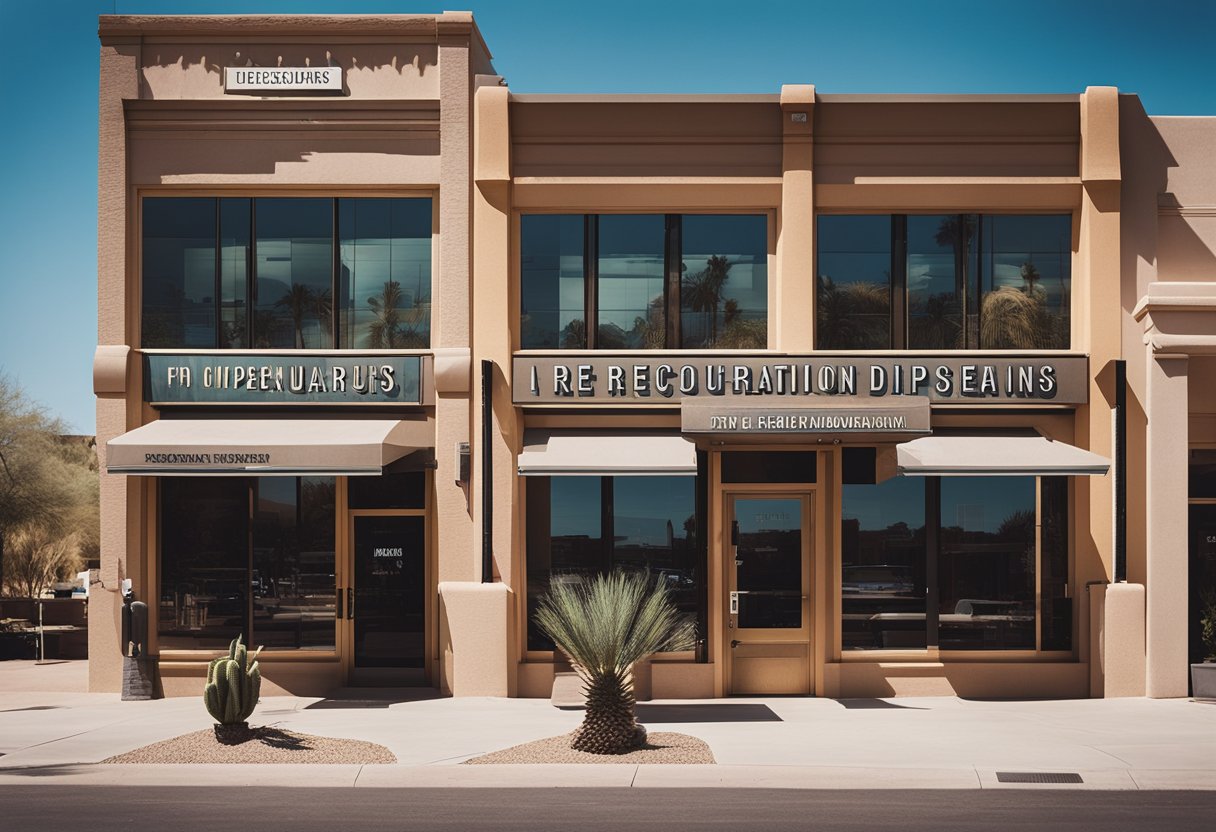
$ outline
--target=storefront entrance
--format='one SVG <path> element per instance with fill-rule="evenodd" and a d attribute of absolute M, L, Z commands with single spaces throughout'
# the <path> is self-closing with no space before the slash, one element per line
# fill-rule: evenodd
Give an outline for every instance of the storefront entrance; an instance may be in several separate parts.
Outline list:
<path fill-rule="evenodd" d="M 788 694 L 812 694 L 811 669 L 811 588 L 813 493 L 805 491 L 725 492 L 723 514 L 728 532 L 724 562 L 725 569 L 727 689 L 737 695 Z"/>
<path fill-rule="evenodd" d="M 350 525 L 352 538 L 353 584 L 347 591 L 346 615 L 353 625 L 353 640 L 351 682 L 357 685 L 425 684 L 426 632 L 425 518 L 420 515 L 364 515 L 352 513 Z"/>

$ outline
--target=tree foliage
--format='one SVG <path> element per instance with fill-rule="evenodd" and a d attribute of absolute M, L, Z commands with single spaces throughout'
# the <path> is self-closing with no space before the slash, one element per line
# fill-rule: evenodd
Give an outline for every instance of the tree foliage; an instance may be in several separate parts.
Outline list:
<path fill-rule="evenodd" d="M 95 451 L 90 440 L 65 435 L 65 426 L 32 402 L 11 379 L 0 374 L 0 560 L 4 591 L 38 595 L 51 583 L 68 576 L 82 560 L 96 558 L 99 548 L 99 486 Z"/>

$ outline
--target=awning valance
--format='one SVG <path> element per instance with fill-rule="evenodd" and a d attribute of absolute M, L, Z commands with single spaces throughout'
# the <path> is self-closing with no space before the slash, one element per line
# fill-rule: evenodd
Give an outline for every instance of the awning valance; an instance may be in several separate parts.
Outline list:
<path fill-rule="evenodd" d="M 132 430 L 106 443 L 106 469 L 111 474 L 159 475 L 380 475 L 384 467 L 417 450 L 434 447 L 433 423 L 423 420 L 281 420 L 243 419 L 186 420 L 162 419 Z"/>
<path fill-rule="evenodd" d="M 896 447 L 898 472 L 903 476 L 1082 475 L 1104 475 L 1109 471 L 1110 460 L 1086 450 L 1037 435 L 932 435 L 900 444 Z"/>
<path fill-rule="evenodd" d="M 693 443 L 674 433 L 626 433 L 616 432 L 527 430 L 525 434 L 523 450 L 518 459 L 518 471 L 522 476 L 688 475 L 697 473 L 696 450 Z"/>

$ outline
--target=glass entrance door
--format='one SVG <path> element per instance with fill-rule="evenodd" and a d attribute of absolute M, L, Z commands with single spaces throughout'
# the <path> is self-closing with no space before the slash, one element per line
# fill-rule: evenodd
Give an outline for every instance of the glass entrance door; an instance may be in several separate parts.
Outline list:
<path fill-rule="evenodd" d="M 786 694 L 809 693 L 810 590 L 811 498 L 809 494 L 783 496 L 728 494 L 727 516 L 730 524 L 726 556 L 727 576 L 727 632 L 731 670 L 731 692 L 738 694 Z"/>
<path fill-rule="evenodd" d="M 352 520 L 354 566 L 354 585 L 349 592 L 347 616 L 354 621 L 354 640 L 352 682 L 356 684 L 425 684 L 426 620 L 425 519 L 421 516 L 377 515 L 353 515 Z"/>

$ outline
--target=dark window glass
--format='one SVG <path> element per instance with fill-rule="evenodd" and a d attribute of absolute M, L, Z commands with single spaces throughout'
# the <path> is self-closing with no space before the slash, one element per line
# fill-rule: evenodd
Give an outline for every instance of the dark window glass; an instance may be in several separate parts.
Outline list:
<path fill-rule="evenodd" d="M 289 348 L 328 349 L 333 347 L 333 200 L 317 198 L 264 198 L 255 200 L 256 244 L 256 304 L 253 347 L 258 348 Z"/>
<path fill-rule="evenodd" d="M 597 347 L 603 349 L 662 349 L 666 343 L 665 272 L 666 217 L 662 215 L 603 215 L 598 218 L 598 302 Z"/>
<path fill-rule="evenodd" d="M 247 346 L 248 309 L 247 305 L 250 253 L 251 200 L 246 198 L 226 198 L 219 200 L 220 216 L 220 294 L 221 298 L 219 344 L 220 348 L 243 348 Z"/>
<path fill-rule="evenodd" d="M 335 613 L 334 478 L 263 477 L 255 480 L 253 535 L 253 569 L 251 582 L 253 598 L 253 638 L 268 649 L 333 649 L 335 645 Z"/>
<path fill-rule="evenodd" d="M 684 215 L 681 221 L 681 347 L 688 348 L 762 349 L 767 347 L 768 282 L 767 277 L 767 219 L 759 215 Z"/>
<path fill-rule="evenodd" d="M 966 295 L 968 265 L 975 235 L 975 217 L 968 215 L 926 215 L 907 217 L 907 249 L 906 270 L 907 292 L 907 348 L 912 349 L 963 349 L 967 347 L 964 324 L 964 302 Z"/>
<path fill-rule="evenodd" d="M 1042 477 L 1040 481 L 1040 507 L 1041 619 L 1041 649 L 1070 651 L 1072 647 L 1072 601 L 1068 588 L 1068 479 L 1064 477 Z"/>
<path fill-rule="evenodd" d="M 534 625 L 536 603 L 554 582 L 577 583 L 588 577 L 617 568 L 642 570 L 667 583 L 679 608 L 694 618 L 698 614 L 704 564 L 696 523 L 696 479 L 692 477 L 576 477 L 527 478 L 528 650 L 553 650 L 553 645 Z"/>
<path fill-rule="evenodd" d="M 941 510 L 940 555 L 938 563 L 940 648 L 945 649 L 1036 649 L 1035 620 L 1036 501 L 1035 480 L 1031 477 L 945 477 L 941 479 Z"/>
<path fill-rule="evenodd" d="M 160 480 L 160 589 L 158 619 L 159 642 L 162 649 L 222 649 L 242 633 L 250 641 L 248 614 L 249 583 L 249 481 L 242 478 L 203 478 L 167 477 Z"/>
<path fill-rule="evenodd" d="M 429 347 L 431 294 L 431 199 L 350 198 L 338 200 L 340 261 L 341 343 L 345 349 L 413 349 Z"/>
<path fill-rule="evenodd" d="M 1188 595 L 1188 653 L 1190 662 L 1197 663 L 1213 658 L 1203 643 L 1201 621 L 1209 605 L 1216 604 L 1216 504 L 1189 504 L 1189 524 Z"/>
<path fill-rule="evenodd" d="M 722 454 L 722 483 L 815 483 L 817 475 L 816 452 L 792 451 L 750 451 L 746 452 L 726 452 Z"/>
<path fill-rule="evenodd" d="M 526 215 L 521 218 L 521 348 L 526 349 L 581 349 L 587 346 L 585 322 L 584 245 L 584 217 L 580 215 Z"/>
<path fill-rule="evenodd" d="M 876 448 L 870 447 L 845 447 L 842 452 L 842 483 L 846 485 L 854 484 L 863 485 L 876 483 Z"/>
<path fill-rule="evenodd" d="M 982 218 L 983 228 L 981 270 L 980 349 L 1068 349 L 1070 345 L 1071 261 L 1071 217 L 1067 215 L 1020 216 L 1016 215 L 987 215 Z"/>
<path fill-rule="evenodd" d="M 843 486 L 841 543 L 842 559 L 842 648 L 847 649 L 913 649 L 926 647 L 926 532 L 925 515 L 926 481 L 922 478 L 896 477 L 877 484 L 865 485 L 847 485 Z"/>
<path fill-rule="evenodd" d="M 354 607 L 354 664 L 357 669 L 379 669 L 424 668 L 426 652 L 425 633 L 426 624 L 425 519 L 420 516 L 358 516 L 353 519 L 355 590 Z"/>
<path fill-rule="evenodd" d="M 892 288 L 892 221 L 890 216 L 823 215 L 817 221 L 818 255 L 816 313 L 816 341 L 819 349 L 888 349 L 892 347 L 891 308 Z"/>
<path fill-rule="evenodd" d="M 798 499 L 736 498 L 734 502 L 734 521 L 737 526 L 734 551 L 735 585 L 738 592 L 738 627 L 743 628 L 778 629 L 802 627 L 803 590 L 802 501 Z"/>
<path fill-rule="evenodd" d="M 1189 453 L 1189 498 L 1216 498 L 1216 449 L 1204 449 L 1192 448 Z"/>
<path fill-rule="evenodd" d="M 425 507 L 426 475 L 420 471 L 376 476 L 357 476 L 348 478 L 348 507 L 352 509 L 420 509 Z"/>
<path fill-rule="evenodd" d="M 142 343 L 144 347 L 215 348 L 216 341 L 216 200 L 209 198 L 146 198 L 143 202 L 143 245 L 142 258 L 143 286 Z"/>

